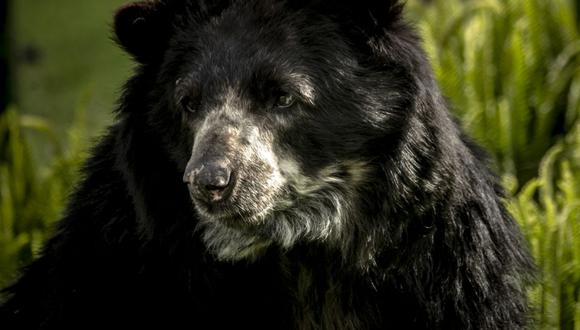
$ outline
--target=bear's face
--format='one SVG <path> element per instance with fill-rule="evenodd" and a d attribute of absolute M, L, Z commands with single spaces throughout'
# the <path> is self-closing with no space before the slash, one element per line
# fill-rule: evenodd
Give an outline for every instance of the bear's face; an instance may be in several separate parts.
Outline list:
<path fill-rule="evenodd" d="M 167 1 L 160 3 L 138 3 L 119 12 L 116 24 L 120 41 L 143 65 L 157 68 L 156 92 L 148 97 L 155 99 L 147 116 L 153 127 L 172 127 L 172 132 L 157 132 L 180 169 L 199 217 L 206 243 L 221 259 L 238 259 L 253 255 L 257 249 L 275 242 L 287 248 L 301 239 L 339 242 L 348 219 L 359 210 L 358 192 L 373 184 L 370 180 L 372 172 L 381 170 L 376 148 L 387 146 L 402 124 L 401 110 L 409 106 L 405 88 L 410 84 L 405 70 L 388 61 L 375 61 L 364 30 L 353 25 L 344 27 L 319 11 L 283 1 L 236 1 L 210 6 L 192 1 Z M 152 39 L 141 45 L 131 29 L 150 31 Z M 172 21 L 171 27 L 150 27 L 165 21 Z M 160 43 L 160 50 L 152 48 L 151 41 Z"/>

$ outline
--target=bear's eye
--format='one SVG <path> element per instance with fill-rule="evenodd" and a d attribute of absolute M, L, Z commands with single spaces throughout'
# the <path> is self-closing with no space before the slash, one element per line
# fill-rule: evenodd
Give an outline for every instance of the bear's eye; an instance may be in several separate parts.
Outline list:
<path fill-rule="evenodd" d="M 291 95 L 287 93 L 283 93 L 283 94 L 277 96 L 276 103 L 275 101 L 275 106 L 278 108 L 287 108 L 292 106 L 295 102 L 295 98 Z"/>
<path fill-rule="evenodd" d="M 199 102 L 195 101 L 195 99 L 191 97 L 183 97 L 180 101 L 180 105 L 183 110 L 190 113 L 194 113 L 198 110 L 199 106 Z"/>

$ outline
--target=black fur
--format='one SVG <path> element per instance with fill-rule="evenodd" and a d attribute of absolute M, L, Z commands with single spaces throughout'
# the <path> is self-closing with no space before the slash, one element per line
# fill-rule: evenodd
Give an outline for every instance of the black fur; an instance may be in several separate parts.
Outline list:
<path fill-rule="evenodd" d="M 529 322 L 525 288 L 533 274 L 533 263 L 517 226 L 503 206 L 501 190 L 481 150 L 464 135 L 452 119 L 436 85 L 417 36 L 401 17 L 402 6 L 398 1 L 208 0 L 168 0 L 133 4 L 118 12 L 115 27 L 118 41 L 140 63 L 133 78 L 127 83 L 115 123 L 93 152 L 83 171 L 83 180 L 69 202 L 67 212 L 39 258 L 26 268 L 20 280 L 6 291 L 8 299 L 0 308 L 0 324 L 5 329 L 76 329 L 120 327 L 280 329 L 524 329 Z M 322 170 L 333 167 L 328 193 L 354 206 L 325 234 L 318 226 L 327 219 L 313 219 L 308 229 L 282 210 L 275 212 L 261 224 L 231 225 L 234 230 L 272 242 L 254 261 L 219 262 L 200 239 L 203 229 L 182 178 L 191 153 L 196 127 L 226 87 L 236 86 L 247 121 L 261 119 L 261 128 L 275 133 L 275 151 L 295 159 L 306 178 L 317 178 Z M 284 112 L 267 112 L 269 96 L 283 86 L 283 72 L 298 68 L 307 76 L 315 96 Z M 336 205 L 316 197 L 300 199 L 294 206 L 321 218 Z M 186 97 L 197 98 L 198 115 L 182 112 L 176 81 L 186 76 Z M 349 161 L 364 161 L 364 178 L 355 186 L 347 165 Z"/>

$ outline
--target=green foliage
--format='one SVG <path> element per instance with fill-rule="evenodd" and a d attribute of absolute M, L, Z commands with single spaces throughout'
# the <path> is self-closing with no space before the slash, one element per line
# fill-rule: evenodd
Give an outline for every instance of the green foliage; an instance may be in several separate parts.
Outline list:
<path fill-rule="evenodd" d="M 533 251 L 540 271 L 540 284 L 532 290 L 531 296 L 537 310 L 536 317 L 538 329 L 580 329 L 580 40 L 574 0 L 486 0 L 474 1 L 452 0 L 436 0 L 431 7 L 411 0 L 411 5 L 437 78 L 467 131 L 487 147 L 496 160 L 509 192 L 516 194 L 508 201 L 508 206 L 521 225 Z"/>
<path fill-rule="evenodd" d="M 540 165 L 540 176 L 530 180 L 519 193 L 508 204 L 510 210 L 521 225 L 525 235 L 528 240 L 540 271 L 540 284 L 532 291 L 531 296 L 537 310 L 537 320 L 540 329 L 580 329 L 580 124 L 576 128 L 566 139 L 549 150 Z"/>
<path fill-rule="evenodd" d="M 537 173 L 537 166 L 544 153 L 572 128 L 580 113 L 580 43 L 574 0 L 484 0 L 474 1 L 452 0 L 440 0 L 428 7 L 412 1 L 414 15 L 420 23 L 419 27 L 436 74 L 444 93 L 452 102 L 466 129 L 488 148 L 496 159 L 501 171 L 516 176 L 520 183 L 525 183 Z"/>
<path fill-rule="evenodd" d="M 66 148 L 62 147 L 51 125 L 42 118 L 26 115 L 18 115 L 14 109 L 8 109 L 0 118 L 0 270 L 0 287 L 4 287 L 16 275 L 16 269 L 28 263 L 35 256 L 50 230 L 51 225 L 59 218 L 68 192 L 76 180 L 78 168 L 84 157 L 84 146 L 85 142 L 83 112 L 79 110 L 75 123 L 68 133 L 68 144 Z M 25 131 L 33 132 L 42 136 L 46 142 L 45 147 L 52 148 L 52 156 L 48 165 L 35 162 L 32 157 L 30 145 Z"/>

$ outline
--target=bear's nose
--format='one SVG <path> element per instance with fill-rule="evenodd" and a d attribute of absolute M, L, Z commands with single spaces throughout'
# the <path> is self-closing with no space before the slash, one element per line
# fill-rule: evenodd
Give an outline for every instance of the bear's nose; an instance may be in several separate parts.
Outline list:
<path fill-rule="evenodd" d="M 196 198 L 214 203 L 227 199 L 227 198 L 231 192 L 232 183 L 232 170 L 227 161 L 219 160 L 212 160 L 214 161 L 205 162 L 196 168 L 188 172 L 187 170 L 183 180 L 188 184 L 190 191 Z"/>

